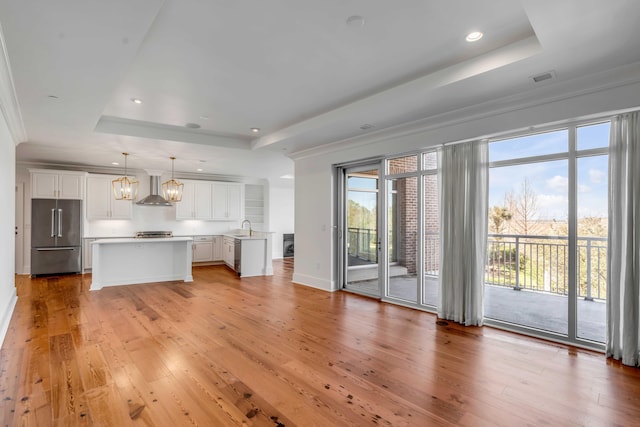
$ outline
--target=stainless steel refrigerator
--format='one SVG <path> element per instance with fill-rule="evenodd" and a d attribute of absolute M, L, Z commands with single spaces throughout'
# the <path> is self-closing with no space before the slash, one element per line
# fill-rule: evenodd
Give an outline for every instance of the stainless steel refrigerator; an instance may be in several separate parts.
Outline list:
<path fill-rule="evenodd" d="M 81 200 L 32 199 L 31 242 L 31 275 L 74 273 L 81 272 L 81 241 L 82 235 Z"/>

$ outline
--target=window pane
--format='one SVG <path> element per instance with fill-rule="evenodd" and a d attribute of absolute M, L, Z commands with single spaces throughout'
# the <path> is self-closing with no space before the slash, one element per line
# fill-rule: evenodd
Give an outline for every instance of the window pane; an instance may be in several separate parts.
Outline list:
<path fill-rule="evenodd" d="M 436 170 L 437 168 L 437 152 L 433 151 L 432 152 L 424 153 L 423 156 L 423 169 L 426 170 Z"/>
<path fill-rule="evenodd" d="M 417 177 L 387 179 L 388 191 L 388 205 L 387 230 L 389 259 L 388 260 L 388 295 L 397 298 L 414 303 L 417 302 L 417 267 L 418 227 L 417 204 L 418 197 L 417 188 Z"/>
<path fill-rule="evenodd" d="M 607 219 L 608 175 L 608 155 L 579 158 L 577 166 L 578 192 L 577 197 L 578 225 L 577 250 L 577 337 L 598 342 L 604 342 L 606 334 L 607 248 L 607 237 L 608 223 Z"/>
<path fill-rule="evenodd" d="M 438 282 L 440 262 L 440 210 L 438 194 L 438 175 L 424 175 L 423 180 L 424 206 L 424 268 L 423 299 L 422 303 L 430 306 L 437 307 L 439 296 L 439 287 Z"/>
<path fill-rule="evenodd" d="M 378 181 L 377 176 L 368 177 L 364 176 L 348 176 L 348 188 L 352 189 L 373 190 L 377 190 Z"/>
<path fill-rule="evenodd" d="M 577 127 L 577 149 L 579 150 L 608 147 L 609 141 L 610 122 L 607 122 L 594 125 Z"/>
<path fill-rule="evenodd" d="M 549 132 L 505 140 L 492 142 L 489 145 L 489 157 L 491 162 L 521 158 L 553 154 L 568 152 L 568 131 L 564 129 L 557 131 Z"/>
<path fill-rule="evenodd" d="M 491 168 L 490 173 L 489 208 L 489 232 L 485 278 L 485 317 L 524 326 L 567 335 L 568 331 L 568 292 L 569 288 L 568 265 L 568 160 L 555 161 Z"/>
<path fill-rule="evenodd" d="M 391 175 L 396 174 L 408 173 L 417 171 L 417 155 L 409 156 L 387 160 L 387 173 Z"/>

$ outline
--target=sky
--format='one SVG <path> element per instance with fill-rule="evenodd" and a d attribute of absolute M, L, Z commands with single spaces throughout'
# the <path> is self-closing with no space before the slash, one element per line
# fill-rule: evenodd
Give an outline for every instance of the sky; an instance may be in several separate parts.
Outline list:
<path fill-rule="evenodd" d="M 549 161 L 490 168 L 489 206 L 503 206 L 506 192 L 513 191 L 517 196 L 526 177 L 537 197 L 537 219 L 548 220 L 566 220 L 568 216 L 568 160 Z M 603 155 L 578 158 L 577 169 L 578 191 L 578 217 L 607 217 L 608 165 L 608 157 Z M 491 162 L 562 153 L 568 152 L 568 130 L 550 132 L 489 143 L 489 156 Z M 609 138 L 609 122 L 600 124 L 578 127 L 577 132 L 577 147 L 579 157 L 582 150 L 607 147 Z M 370 209 L 376 207 L 375 196 L 371 193 L 350 192 L 350 196 L 353 200 Z M 351 177 L 349 181 L 350 187 L 375 189 L 376 180 L 356 177 Z"/>
<path fill-rule="evenodd" d="M 516 194 L 521 191 L 522 184 L 526 178 L 537 196 L 537 207 L 538 219 L 547 219 L 566 220 L 568 215 L 568 160 L 557 160 L 494 168 L 490 169 L 490 182 L 489 205 L 503 205 L 505 193 L 512 191 Z M 577 169 L 578 197 L 578 217 L 607 217 L 607 191 L 608 159 L 606 155 L 578 158 Z M 490 143 L 489 147 L 490 161 L 504 160 L 566 152 L 568 151 L 568 131 L 558 131 Z M 577 136 L 578 157 L 581 150 L 608 147 L 609 123 L 578 127 Z"/>

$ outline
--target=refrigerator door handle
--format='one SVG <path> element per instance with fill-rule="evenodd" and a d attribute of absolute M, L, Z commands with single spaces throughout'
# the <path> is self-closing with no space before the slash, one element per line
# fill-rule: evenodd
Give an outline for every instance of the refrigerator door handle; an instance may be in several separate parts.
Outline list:
<path fill-rule="evenodd" d="M 54 247 L 52 248 L 38 248 L 35 250 L 39 252 L 48 251 L 74 251 L 77 249 L 73 247 Z"/>
<path fill-rule="evenodd" d="M 51 209 L 51 236 L 52 238 L 55 237 L 55 209 Z"/>
<path fill-rule="evenodd" d="M 62 237 L 62 214 L 63 210 L 62 209 L 58 209 L 58 233 L 57 237 Z"/>

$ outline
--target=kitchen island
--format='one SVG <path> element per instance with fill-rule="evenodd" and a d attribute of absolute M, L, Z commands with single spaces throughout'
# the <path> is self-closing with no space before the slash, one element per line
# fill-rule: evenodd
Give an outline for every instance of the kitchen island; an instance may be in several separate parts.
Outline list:
<path fill-rule="evenodd" d="M 269 276 L 273 275 L 271 233 L 267 232 L 255 231 L 250 234 L 243 230 L 223 234 L 223 258 L 226 265 L 237 273 L 240 277 L 263 276 Z"/>
<path fill-rule="evenodd" d="M 181 280 L 187 282 L 193 281 L 192 270 L 192 237 L 170 237 L 143 239 L 135 238 L 101 239 L 92 242 L 92 281 L 90 290 L 98 290 L 106 286 L 112 286 L 165 281 Z"/>

